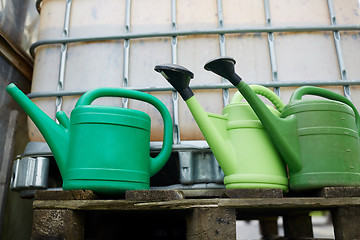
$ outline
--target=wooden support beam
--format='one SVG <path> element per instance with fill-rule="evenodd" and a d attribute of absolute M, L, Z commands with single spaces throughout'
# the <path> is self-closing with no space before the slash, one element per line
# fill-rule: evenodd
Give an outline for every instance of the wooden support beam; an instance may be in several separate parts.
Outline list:
<path fill-rule="evenodd" d="M 334 226 L 335 238 L 340 240 L 344 239 L 360 239 L 360 231 L 359 227 L 360 221 L 360 207 L 340 207 L 342 208 L 335 209 L 331 211 L 333 224 Z"/>
<path fill-rule="evenodd" d="M 313 238 L 313 231 L 311 217 L 308 212 L 303 212 L 305 213 L 297 213 L 286 215 L 283 216 L 284 232 L 286 237 L 290 239 L 299 238 Z"/>
<path fill-rule="evenodd" d="M 234 209 L 218 208 L 195 208 L 188 213 L 187 220 L 187 228 L 186 239 L 203 240 L 207 239 L 232 240 L 236 240 L 236 213 Z"/>
<path fill-rule="evenodd" d="M 178 190 L 143 190 L 139 191 L 126 191 L 125 195 L 125 199 L 127 200 L 140 201 L 164 201 L 173 200 L 184 199 L 184 195 L 182 191 Z"/>
<path fill-rule="evenodd" d="M 84 239 L 84 213 L 82 212 L 69 210 L 67 209 L 56 210 L 52 209 L 42 210 L 34 209 L 33 221 L 32 240 L 49 239 Z"/>
<path fill-rule="evenodd" d="M 277 222 L 278 218 L 277 216 L 275 217 L 271 217 L 263 218 L 259 219 L 260 231 L 261 234 L 264 239 L 273 239 L 278 236 L 278 224 Z"/>

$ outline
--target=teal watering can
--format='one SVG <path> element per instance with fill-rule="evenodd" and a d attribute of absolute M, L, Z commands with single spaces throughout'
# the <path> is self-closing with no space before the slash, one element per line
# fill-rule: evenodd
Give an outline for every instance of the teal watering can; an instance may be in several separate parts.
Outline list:
<path fill-rule="evenodd" d="M 148 94 L 136 91 L 118 88 L 99 88 L 86 92 L 78 101 L 69 119 L 63 111 L 58 112 L 56 116 L 60 124 L 55 122 L 40 109 L 22 92 L 12 83 L 7 87 L 7 91 L 25 111 L 39 129 L 52 151 L 62 177 L 64 190 L 87 189 L 106 194 L 122 193 L 128 190 L 134 190 L 149 189 L 150 177 L 159 171 L 166 163 L 171 153 L 172 147 L 172 119 L 165 105 L 158 99 Z M 152 104 L 160 112 L 164 122 L 164 130 L 163 145 L 159 154 L 154 158 L 150 157 L 150 135 L 151 119 L 146 113 L 136 110 L 109 106 L 91 105 L 93 101 L 101 97 L 122 97 L 140 100 Z"/>
<path fill-rule="evenodd" d="M 322 88 L 308 86 L 299 88 L 294 92 L 289 102 L 284 108 L 280 117 L 273 114 L 269 110 L 253 91 L 234 71 L 235 59 L 224 57 L 210 61 L 205 65 L 205 69 L 213 72 L 227 79 L 240 91 L 256 114 L 269 134 L 274 144 L 289 167 L 289 174 L 290 190 L 310 190 L 330 186 L 360 186 L 360 144 L 359 131 L 360 121 L 359 114 L 354 105 L 346 98 L 340 95 Z M 326 99 L 301 99 L 305 95 L 312 95 L 319 96 Z"/>
<path fill-rule="evenodd" d="M 180 66 L 172 64 L 155 66 L 155 70 L 161 73 L 165 78 L 180 94 L 186 103 L 225 175 L 224 182 L 227 188 L 278 188 L 288 191 L 288 182 L 286 166 L 279 154 L 272 144 L 269 136 L 254 112 L 247 103 L 241 103 L 242 96 L 239 94 L 235 94 L 231 102 L 223 110 L 223 114 L 206 113 L 198 102 L 189 86 L 190 79 L 193 78 L 193 73 L 186 69 Z M 259 86 L 252 86 L 253 90 L 257 93 L 266 97 L 280 110 L 285 106 L 277 95 L 265 87 Z M 275 109 L 271 106 L 267 106 L 268 110 L 275 115 L 280 116 L 280 112 Z"/>

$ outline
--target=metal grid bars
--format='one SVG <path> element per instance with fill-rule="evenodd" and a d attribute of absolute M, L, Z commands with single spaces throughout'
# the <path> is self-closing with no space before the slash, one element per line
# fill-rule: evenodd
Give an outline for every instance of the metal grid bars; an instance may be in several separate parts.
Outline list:
<path fill-rule="evenodd" d="M 275 47 L 274 36 L 273 32 L 268 32 L 267 35 L 268 35 L 268 39 L 269 51 L 271 67 L 272 77 L 272 81 L 277 82 L 278 80 L 278 74 L 275 51 Z M 266 26 L 271 27 L 271 16 L 270 9 L 269 0 L 264 0 L 264 5 L 266 22 Z M 280 88 L 278 87 L 274 87 L 274 91 L 279 97 L 280 95 Z"/>
<path fill-rule="evenodd" d="M 286 33 L 301 32 L 315 32 L 338 31 L 360 31 L 360 25 L 338 25 L 334 26 L 324 25 L 317 26 L 311 26 L 267 27 L 239 28 L 221 28 L 215 29 L 193 30 L 181 30 L 162 32 L 134 33 L 126 33 L 122 34 L 105 36 L 97 37 L 71 37 L 65 38 L 40 40 L 32 44 L 30 48 L 30 53 L 33 58 L 36 53 L 36 48 L 40 46 L 46 45 L 74 43 L 83 42 L 95 42 L 99 41 L 133 39 L 146 38 L 169 37 L 178 36 L 205 35 L 212 35 L 244 33 L 273 33 L 277 32 L 281 33 L 288 32 Z"/>
<path fill-rule="evenodd" d="M 180 132 L 179 111 L 179 95 L 176 91 L 172 91 L 173 116 L 173 143 L 176 144 L 180 144 Z M 174 32 L 175 31 L 177 30 L 176 17 L 176 4 L 177 4 L 176 0 L 171 0 L 171 28 Z M 171 55 L 172 62 L 173 64 L 177 64 L 177 36 L 172 36 L 171 39 Z"/>
<path fill-rule="evenodd" d="M 333 31 L 333 33 L 335 44 L 338 62 L 341 78 L 343 80 L 347 80 L 347 72 L 345 66 L 343 54 L 340 40 L 340 32 L 338 31 Z M 332 26 L 337 26 L 335 12 L 332 0 L 328 0 L 327 2 Z M 348 85 L 344 85 L 343 90 L 344 88 L 344 96 L 351 100 L 351 94 L 350 89 Z"/>
<path fill-rule="evenodd" d="M 66 43 L 62 43 L 61 46 L 60 64 L 58 81 L 58 85 L 57 90 L 59 91 L 63 91 L 64 89 L 65 74 L 66 64 L 66 59 L 68 47 Z M 65 15 L 64 21 L 63 34 L 62 33 L 63 38 L 68 38 L 69 34 L 70 18 L 70 14 L 71 10 L 72 0 L 67 0 L 66 2 Z M 56 112 L 61 111 L 62 109 L 62 98 L 61 96 L 57 96 L 56 101 Z"/>
<path fill-rule="evenodd" d="M 224 22 L 223 15 L 223 1 L 221 0 L 217 0 L 218 18 L 218 28 L 224 28 L 224 25 L 223 20 Z M 226 34 L 219 34 L 219 40 L 220 52 L 220 56 L 226 56 L 225 36 L 225 35 Z M 223 104 L 225 107 L 228 103 L 229 105 L 229 90 L 226 88 L 225 87 L 222 91 L 223 97 Z M 227 81 L 226 79 L 222 78 L 222 83 L 226 83 Z"/>
<path fill-rule="evenodd" d="M 130 40 L 128 39 L 124 39 L 124 56 L 123 75 L 123 87 L 127 87 L 128 86 L 129 72 L 129 67 L 130 47 Z M 125 33 L 130 33 L 130 20 L 131 4 L 131 0 L 126 0 L 125 20 Z M 122 104 L 124 108 L 127 108 L 128 106 L 128 99 L 126 98 L 122 98 Z"/>

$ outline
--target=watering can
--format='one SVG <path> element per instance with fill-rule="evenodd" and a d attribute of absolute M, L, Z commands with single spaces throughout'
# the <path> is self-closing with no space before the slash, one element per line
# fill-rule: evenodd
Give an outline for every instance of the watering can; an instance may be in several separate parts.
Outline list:
<path fill-rule="evenodd" d="M 159 171 L 166 164 L 172 149 L 172 119 L 165 105 L 158 99 L 148 94 L 137 91 L 118 88 L 100 88 L 88 91 L 80 97 L 69 119 L 63 111 L 57 112 L 56 117 L 60 124 L 58 124 L 49 117 L 39 108 L 22 92 L 13 84 L 7 85 L 7 91 L 25 111 L 39 129 L 52 151 L 62 177 L 64 190 L 87 189 L 106 194 L 122 193 L 128 190 L 134 190 L 149 189 L 149 183 L 150 177 Z M 146 113 L 136 110 L 110 106 L 90 105 L 93 101 L 102 97 L 122 97 L 140 100 L 151 104 L 160 112 L 164 122 L 164 133 L 162 149 L 156 157 L 150 157 L 150 135 L 151 119 Z"/>
<path fill-rule="evenodd" d="M 179 93 L 186 103 L 224 173 L 225 174 L 224 183 L 228 189 L 237 188 L 277 188 L 288 191 L 288 181 L 286 167 L 281 157 L 274 147 L 269 136 L 254 112 L 247 103 L 241 103 L 242 96 L 239 94 L 234 95 L 232 101 L 223 110 L 223 114 L 206 113 L 198 102 L 189 86 L 190 79 L 193 78 L 193 73 L 181 66 L 172 64 L 155 66 L 155 70 L 161 73 L 165 78 Z M 277 95 L 265 87 L 259 86 L 253 86 L 253 90 L 269 99 L 278 109 L 282 109 L 284 105 Z M 279 111 L 268 105 L 268 110 L 273 114 L 279 116 Z"/>
<path fill-rule="evenodd" d="M 290 101 L 284 108 L 280 117 L 273 114 L 269 110 L 248 85 L 234 72 L 235 59 L 222 57 L 206 63 L 205 69 L 213 72 L 227 79 L 240 91 L 256 114 L 269 134 L 274 144 L 289 167 L 289 179 L 290 189 L 297 191 L 317 189 L 328 186 L 360 186 L 360 150 L 359 129 L 360 121 L 359 114 L 354 105 L 345 97 L 325 89 L 316 87 L 307 86 L 299 88 L 292 94 Z M 313 95 L 321 97 L 320 99 L 301 99 L 306 95 Z"/>

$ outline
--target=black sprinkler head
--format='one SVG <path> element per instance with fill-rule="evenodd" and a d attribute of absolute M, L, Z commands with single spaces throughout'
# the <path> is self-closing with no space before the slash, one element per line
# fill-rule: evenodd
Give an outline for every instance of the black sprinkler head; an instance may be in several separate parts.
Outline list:
<path fill-rule="evenodd" d="M 154 70 L 162 74 L 165 79 L 176 89 L 184 100 L 188 99 L 194 95 L 192 91 L 189 86 L 190 82 L 190 81 L 194 76 L 194 74 L 190 71 L 184 67 L 178 65 L 172 64 L 161 64 L 163 65 L 159 65 L 155 66 Z"/>
<path fill-rule="evenodd" d="M 236 62 L 233 58 L 225 57 L 222 57 L 211 60 L 205 64 L 204 68 L 209 71 L 211 71 L 220 76 L 227 79 L 228 80 L 235 86 L 236 86 L 240 83 L 241 79 L 241 77 L 236 74 L 235 71 L 234 66 Z"/>

